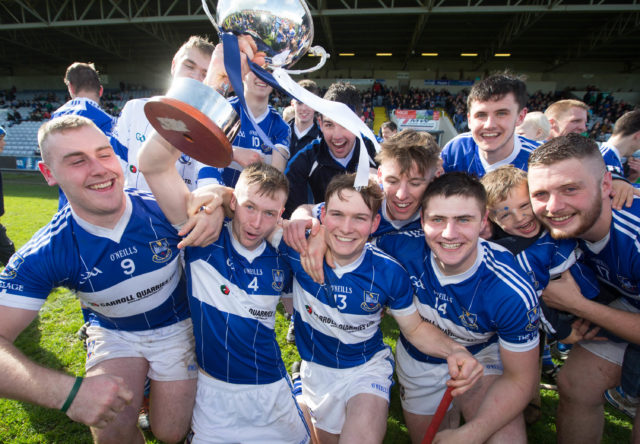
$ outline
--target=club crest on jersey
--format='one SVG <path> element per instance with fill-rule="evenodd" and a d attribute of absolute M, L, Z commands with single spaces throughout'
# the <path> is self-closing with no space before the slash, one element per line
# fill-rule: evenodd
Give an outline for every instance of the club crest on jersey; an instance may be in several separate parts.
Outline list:
<path fill-rule="evenodd" d="M 633 292 L 635 292 L 636 286 L 626 277 L 618 274 L 617 277 L 618 282 L 619 282 L 621 287 L 626 291 Z"/>
<path fill-rule="evenodd" d="M 182 154 L 179 159 L 179 161 L 181 164 L 190 165 L 191 163 L 191 159 L 188 155 Z"/>
<path fill-rule="evenodd" d="M 169 260 L 172 256 L 172 251 L 166 238 L 153 241 L 148 243 L 153 253 L 152 260 L 157 263 L 163 263 Z"/>
<path fill-rule="evenodd" d="M 368 291 L 364 291 L 364 300 L 361 305 L 361 308 L 366 311 L 371 312 L 378 310 L 380 306 L 379 302 L 379 293 L 373 293 Z"/>
<path fill-rule="evenodd" d="M 273 282 L 272 285 L 273 289 L 277 291 L 282 291 L 284 284 L 284 274 L 283 270 L 277 269 L 272 269 Z"/>
<path fill-rule="evenodd" d="M 261 151 L 265 154 L 270 154 L 272 153 L 272 149 L 268 146 L 266 144 L 262 144 L 261 147 Z"/>
<path fill-rule="evenodd" d="M 528 311 L 527 314 L 528 320 L 529 318 L 529 324 L 524 328 L 528 331 L 534 331 L 538 330 L 538 323 L 540 319 L 540 311 L 539 306 L 536 306 Z"/>
<path fill-rule="evenodd" d="M 462 323 L 465 327 L 471 329 L 476 330 L 478 329 L 477 320 L 477 315 L 470 312 L 464 309 L 463 310 L 463 314 L 459 316 L 459 318 Z"/>
<path fill-rule="evenodd" d="M 6 279 L 13 279 L 17 275 L 17 271 L 20 267 L 24 260 L 19 253 L 16 253 L 11 256 L 10 260 L 2 272 L 0 276 Z"/>
<path fill-rule="evenodd" d="M 224 284 L 220 286 L 220 289 L 223 294 L 228 295 L 230 293 L 230 289 L 225 285 Z"/>

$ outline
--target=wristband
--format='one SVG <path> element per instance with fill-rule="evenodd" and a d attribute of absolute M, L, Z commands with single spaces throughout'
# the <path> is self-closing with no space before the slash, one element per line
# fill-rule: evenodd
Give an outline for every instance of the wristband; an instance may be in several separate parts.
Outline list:
<path fill-rule="evenodd" d="M 64 413 L 66 413 L 76 396 L 82 383 L 83 379 L 83 378 L 79 376 L 75 378 L 75 382 L 68 396 L 60 410 Z"/>

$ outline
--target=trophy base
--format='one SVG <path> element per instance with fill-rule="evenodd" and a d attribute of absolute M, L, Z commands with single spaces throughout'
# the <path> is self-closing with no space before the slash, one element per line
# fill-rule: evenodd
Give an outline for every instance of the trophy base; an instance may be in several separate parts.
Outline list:
<path fill-rule="evenodd" d="M 158 133 L 180 151 L 199 161 L 208 165 L 221 168 L 230 165 L 232 158 L 232 146 L 224 132 L 203 113 L 196 108 L 179 100 L 163 96 L 150 98 L 144 107 L 145 114 L 151 124 Z"/>

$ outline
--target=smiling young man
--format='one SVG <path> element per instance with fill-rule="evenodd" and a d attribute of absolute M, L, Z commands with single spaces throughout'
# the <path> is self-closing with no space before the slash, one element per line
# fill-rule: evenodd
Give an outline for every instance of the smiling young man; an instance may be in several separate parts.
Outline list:
<path fill-rule="evenodd" d="M 248 109 L 255 121 L 272 143 L 276 149 L 270 148 L 263 142 L 246 113 L 242 108 L 238 98 L 234 97 L 229 101 L 240 117 L 240 129 L 232 142 L 233 146 L 233 160 L 230 165 L 222 170 L 222 182 L 229 187 L 234 187 L 243 168 L 250 164 L 257 162 L 263 162 L 275 167 L 283 172 L 290 156 L 289 149 L 291 134 L 289 127 L 275 109 L 269 105 L 269 97 L 273 89 L 250 71 L 244 76 L 244 97 Z M 215 177 L 216 169 L 207 166 L 199 174 L 199 180 L 203 180 L 209 177 Z"/>
<path fill-rule="evenodd" d="M 478 181 L 465 173 L 449 173 L 435 179 L 428 187 L 422 201 L 422 222 L 424 232 L 403 232 L 378 239 L 377 243 L 383 250 L 393 254 L 409 272 L 416 296 L 416 304 L 421 317 L 437 326 L 460 345 L 465 346 L 484 367 L 484 375 L 471 390 L 454 400 L 465 418 L 465 426 L 440 432 L 442 442 L 485 442 L 526 443 L 526 434 L 522 412 L 532 394 L 536 384 L 539 307 L 537 297 L 526 275 L 517 265 L 511 253 L 494 244 L 482 240 L 479 236 L 487 217 L 485 190 Z M 418 350 L 409 338 L 402 335 L 396 349 L 397 373 L 401 388 L 404 417 L 413 442 L 420 443 L 443 395 L 448 374 L 443 360 Z M 442 429 L 447 429 L 458 424 L 454 417 L 443 423 Z"/>
<path fill-rule="evenodd" d="M 247 166 L 241 173 L 229 203 L 233 218 L 225 224 L 217 241 L 204 248 L 188 248 L 185 253 L 186 269 L 199 368 L 198 388 L 193 416 L 191 443 L 230 442 L 277 442 L 297 444 L 309 442 L 309 432 L 303 417 L 291 394 L 291 386 L 275 335 L 275 312 L 282 295 L 290 292 L 291 272 L 283 258 L 264 240 L 274 229 L 283 211 L 288 191 L 287 178 L 273 166 L 258 162 Z M 169 221 L 179 224 L 186 219 L 189 194 L 174 165 L 180 153 L 155 133 L 142 148 L 139 165 Z"/>
<path fill-rule="evenodd" d="M 571 134 L 553 139 L 536 150 L 529 160 L 529 191 L 534 212 L 555 238 L 578 238 L 587 264 L 593 268 L 603 289 L 618 297 L 611 304 L 605 305 L 582 297 L 569 275 L 552 282 L 543 295 L 546 303 L 552 307 L 572 313 L 611 332 L 626 341 L 636 344 L 640 343 L 640 208 L 640 199 L 635 197 L 632 206 L 623 210 L 613 210 L 610 196 L 612 180 L 596 143 L 579 135 Z M 559 442 L 598 442 L 602 436 L 604 423 L 603 408 L 604 402 L 603 392 L 620 384 L 621 366 L 628 342 L 600 341 L 581 341 L 572 351 L 558 376 L 560 398 L 557 420 Z M 640 418 L 639 414 L 634 421 L 633 440 L 637 442 Z"/>
<path fill-rule="evenodd" d="M 523 122 L 527 111 L 525 107 L 527 100 L 526 84 L 520 79 L 508 74 L 495 74 L 474 84 L 467 99 L 468 115 L 468 125 L 471 131 L 459 135 L 446 144 L 442 151 L 443 167 L 446 172 L 460 171 L 481 177 L 487 172 L 507 164 L 511 164 L 526 171 L 528 155 L 540 144 L 515 134 L 515 128 Z"/>
<path fill-rule="evenodd" d="M 335 176 L 328 185 L 322 215 L 325 241 L 333 256 L 336 265 L 335 270 L 324 264 L 325 282 L 317 284 L 303 270 L 299 255 L 286 245 L 279 246 L 287 256 L 294 274 L 294 310 L 296 344 L 301 356 L 302 401 L 309 409 L 318 442 L 328 443 L 347 442 L 382 442 L 386 428 L 390 389 L 392 384 L 393 358 L 390 348 L 383 343 L 380 323 L 383 311 L 387 306 L 403 334 L 419 349 L 438 357 L 448 364 L 446 374 L 455 380 L 447 383 L 456 387 L 454 397 L 465 392 L 480 375 L 482 369 L 466 350 L 419 316 L 413 303 L 413 291 L 408 275 L 396 261 L 366 241 L 377 228 L 380 218 L 378 211 L 383 196 L 378 184 L 373 181 L 357 191 L 354 187 L 355 174 Z"/>
<path fill-rule="evenodd" d="M 315 140 L 321 137 L 320 129 L 315 117 L 316 113 L 314 109 L 295 99 L 291 99 L 291 105 L 294 110 L 294 119 L 289 125 L 291 132 L 290 154 L 292 158 L 299 151 Z M 298 82 L 300 86 L 316 95 L 319 95 L 319 89 L 316 83 L 309 79 L 304 79 Z"/>
<path fill-rule="evenodd" d="M 180 239 L 175 229 L 165 218 L 150 194 L 128 189 L 123 191 L 123 176 L 119 161 L 104 134 L 86 117 L 68 115 L 49 121 L 40 128 L 38 137 L 43 159 L 40 169 L 49 185 L 60 185 L 70 202 L 15 255 L 0 276 L 0 341 L 3 381 L 10 386 L 0 389 L 3 395 L 53 408 L 61 408 L 71 418 L 91 426 L 95 441 L 143 443 L 145 438 L 137 427 L 138 413 L 142 400 L 145 377 L 151 380 L 150 422 L 155 436 L 162 441 L 177 442 L 187 434 L 194 401 L 197 372 L 185 282 L 182 277 L 178 246 Z M 22 330 L 33 320 L 52 289 L 61 285 L 74 290 L 88 312 L 86 380 L 76 379 L 38 366 L 20 354 L 11 344 Z"/>
<path fill-rule="evenodd" d="M 329 118 L 321 115 L 317 119 L 322 133 L 322 137 L 301 150 L 290 160 L 285 171 L 290 183 L 290 193 L 285 209 L 284 217 L 289 217 L 294 210 L 303 204 L 323 202 L 327 185 L 335 175 L 356 172 L 361 146 L 355 135 Z M 339 82 L 331 85 L 325 94 L 323 99 L 344 103 L 358 115 L 362 113 L 362 101 L 356 87 L 348 83 Z M 376 168 L 374 158 L 376 153 L 373 145 L 365 138 L 365 150 L 369 153 L 370 168 Z M 309 190 L 313 196 L 313 202 L 308 202 Z"/>
<path fill-rule="evenodd" d="M 149 188 L 139 170 L 138 161 L 138 154 L 142 145 L 152 132 L 153 128 L 146 117 L 144 107 L 148 99 L 131 99 L 125 104 L 114 128 L 111 143 L 122 162 L 125 176 L 125 186 L 148 191 Z M 171 61 L 171 78 L 189 78 L 203 83 L 206 76 L 214 46 L 208 39 L 198 36 L 191 36 L 178 50 Z M 202 165 L 188 156 L 182 155 L 176 164 L 184 181 L 191 191 L 196 188 L 199 169 Z"/>

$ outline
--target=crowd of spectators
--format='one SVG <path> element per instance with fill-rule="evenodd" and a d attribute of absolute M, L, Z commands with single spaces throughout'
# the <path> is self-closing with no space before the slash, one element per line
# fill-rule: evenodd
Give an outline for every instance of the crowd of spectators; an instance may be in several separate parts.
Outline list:
<path fill-rule="evenodd" d="M 375 117 L 374 106 L 384 106 L 390 116 L 397 109 L 421 110 L 442 109 L 450 116 L 458 133 L 468 131 L 467 114 L 467 88 L 455 94 L 444 89 L 426 88 L 410 88 L 405 94 L 394 88 L 390 88 L 379 82 L 375 82 L 370 89 L 362 93 L 363 115 L 365 122 L 372 128 Z M 592 86 L 587 86 L 587 92 L 581 99 L 590 107 L 588 127 L 588 137 L 601 142 L 606 141 L 610 135 L 616 120 L 627 111 L 633 109 L 633 105 L 616 99 L 613 95 L 603 92 Z M 9 108 L 7 119 L 10 126 L 26 120 L 39 121 L 50 119 L 50 113 L 66 101 L 69 97 L 57 96 L 54 92 L 37 94 L 32 100 L 17 100 L 15 87 L 9 90 L 0 91 L 0 108 Z M 536 92 L 530 96 L 527 105 L 529 111 L 543 111 L 553 102 L 568 98 L 576 98 L 569 89 L 561 92 L 551 93 Z M 111 115 L 118 116 L 122 105 L 129 97 L 129 91 L 126 87 L 116 91 L 105 91 L 100 105 Z M 291 98 L 285 93 L 274 91 L 270 98 L 270 104 L 281 113 L 290 103 Z M 31 108 L 29 115 L 23 115 L 18 109 Z M 321 88 L 320 97 L 327 91 Z"/>

